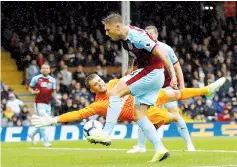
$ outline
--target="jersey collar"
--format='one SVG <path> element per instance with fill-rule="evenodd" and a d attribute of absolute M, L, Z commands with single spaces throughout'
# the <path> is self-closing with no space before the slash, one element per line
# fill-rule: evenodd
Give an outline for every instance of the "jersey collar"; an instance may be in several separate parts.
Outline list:
<path fill-rule="evenodd" d="M 49 79 L 49 74 L 46 78 L 45 76 L 41 74 L 41 78 Z"/>

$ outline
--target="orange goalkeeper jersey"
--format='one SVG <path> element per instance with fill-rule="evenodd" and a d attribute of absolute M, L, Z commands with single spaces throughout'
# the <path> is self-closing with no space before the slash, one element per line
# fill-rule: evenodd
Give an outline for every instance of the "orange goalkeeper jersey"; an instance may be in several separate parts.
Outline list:
<path fill-rule="evenodd" d="M 95 102 L 80 110 L 67 113 L 64 114 L 59 117 L 59 122 L 63 123 L 66 122 L 70 122 L 78 120 L 87 118 L 93 115 L 101 115 L 106 116 L 109 103 L 109 93 L 114 86 L 119 82 L 119 79 L 115 79 L 113 80 L 112 80 L 106 84 L 107 88 L 107 92 L 102 94 L 96 94 L 95 101 Z M 134 119 L 134 105 L 133 96 L 129 95 L 127 95 L 122 98 L 121 97 L 122 103 L 122 109 L 121 113 L 119 117 L 119 120 L 124 121 L 124 120 L 129 121 L 133 121 Z M 160 91 L 160 93 L 159 98 L 164 95 L 164 91 Z M 165 99 L 157 103 L 159 106 L 159 103 L 165 103 Z M 154 108 L 153 110 L 150 111 L 154 111 Z M 149 111 L 148 114 L 149 116 Z"/>

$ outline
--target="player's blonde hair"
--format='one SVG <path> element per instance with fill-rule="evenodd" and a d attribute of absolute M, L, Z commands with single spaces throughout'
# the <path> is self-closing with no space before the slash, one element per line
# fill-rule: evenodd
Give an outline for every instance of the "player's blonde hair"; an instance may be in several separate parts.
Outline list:
<path fill-rule="evenodd" d="M 150 29 L 154 30 L 155 33 L 158 34 L 158 30 L 155 26 L 151 25 L 149 26 L 148 26 L 144 29 L 147 30 L 152 30 Z"/>
<path fill-rule="evenodd" d="M 121 15 L 116 13 L 113 13 L 109 15 L 102 20 L 103 25 L 104 24 L 108 24 L 109 22 L 109 24 L 114 23 L 122 23 L 123 25 L 123 19 Z"/>

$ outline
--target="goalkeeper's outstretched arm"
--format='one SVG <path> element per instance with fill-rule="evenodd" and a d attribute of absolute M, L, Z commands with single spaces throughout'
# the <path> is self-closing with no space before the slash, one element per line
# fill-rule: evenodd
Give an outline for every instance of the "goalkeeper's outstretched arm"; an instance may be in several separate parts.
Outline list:
<path fill-rule="evenodd" d="M 48 116 L 46 117 L 37 116 L 33 115 L 31 119 L 32 125 L 36 126 L 34 127 L 39 127 L 51 125 L 59 123 L 64 123 L 73 122 L 78 120 L 85 119 L 93 115 L 99 114 L 100 115 L 104 115 L 104 112 L 102 112 L 107 110 L 106 105 L 104 105 L 99 102 L 95 102 L 83 109 L 66 113 L 59 116 L 53 117 Z"/>

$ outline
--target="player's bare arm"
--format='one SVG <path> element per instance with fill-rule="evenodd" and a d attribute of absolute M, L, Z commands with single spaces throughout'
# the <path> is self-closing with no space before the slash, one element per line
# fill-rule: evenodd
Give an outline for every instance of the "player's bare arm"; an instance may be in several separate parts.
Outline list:
<path fill-rule="evenodd" d="M 171 82 L 170 83 L 171 87 L 176 88 L 177 88 L 177 79 L 174 67 L 169 58 L 167 54 L 161 49 L 157 47 L 153 49 L 152 54 L 155 56 L 159 56 L 164 63 L 165 66 L 167 70 L 168 71 L 171 78 Z"/>
<path fill-rule="evenodd" d="M 126 75 L 132 72 L 133 70 L 134 63 L 135 59 L 134 56 L 130 55 L 128 55 L 128 67 L 126 73 L 123 75 Z"/>
<path fill-rule="evenodd" d="M 184 81 L 184 79 L 182 69 L 179 62 L 178 62 L 174 64 L 174 67 L 178 81 L 179 85 L 180 90 L 181 89 L 185 88 Z"/>
<path fill-rule="evenodd" d="M 79 120 L 85 119 L 93 115 L 97 115 L 96 114 L 105 116 L 106 114 L 107 109 L 108 105 L 105 105 L 109 103 L 108 102 L 104 103 L 104 102 L 97 101 L 99 102 L 95 102 L 86 107 L 82 109 L 66 113 L 59 116 L 53 117 L 42 117 L 33 115 L 31 119 L 32 124 L 36 127 L 41 127 L 55 124 L 60 123 L 64 123 L 73 122 Z"/>

